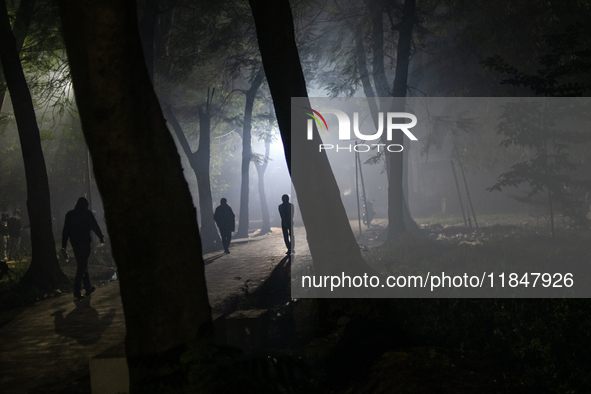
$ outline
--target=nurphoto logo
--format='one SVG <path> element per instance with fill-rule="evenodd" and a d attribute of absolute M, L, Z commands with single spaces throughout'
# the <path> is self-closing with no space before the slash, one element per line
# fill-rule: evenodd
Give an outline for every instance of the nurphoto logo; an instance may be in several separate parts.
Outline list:
<path fill-rule="evenodd" d="M 418 141 L 409 129 L 417 125 L 417 117 L 411 113 L 403 112 L 389 112 L 385 114 L 382 112 L 378 112 L 378 126 L 377 131 L 373 134 L 361 134 L 359 127 L 359 112 L 353 112 L 353 132 L 356 139 L 367 141 L 381 140 L 384 129 L 384 123 L 386 123 L 386 140 L 391 142 L 393 133 L 396 130 L 402 131 L 411 141 Z M 378 143 L 376 144 L 354 144 L 345 145 L 333 144 L 319 144 L 319 153 L 323 150 L 336 149 L 336 153 L 341 150 L 360 152 L 366 152 L 373 148 L 377 148 L 379 153 L 383 149 L 395 153 L 403 151 L 403 146 L 399 144 L 392 144 Z M 340 141 L 351 141 L 351 122 L 349 117 L 345 112 L 335 109 L 325 109 L 324 113 L 336 115 L 338 122 L 338 136 Z M 327 123 L 323 115 L 319 112 L 311 108 L 303 107 L 305 109 L 312 112 L 303 112 L 312 118 L 307 120 L 307 140 L 313 140 L 313 126 L 315 120 L 319 129 L 329 131 Z M 410 123 L 397 123 L 402 119 L 410 119 Z"/>

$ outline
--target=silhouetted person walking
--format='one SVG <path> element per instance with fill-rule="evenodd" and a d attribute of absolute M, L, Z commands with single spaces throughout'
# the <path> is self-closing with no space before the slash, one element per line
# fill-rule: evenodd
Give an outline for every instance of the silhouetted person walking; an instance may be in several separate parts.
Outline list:
<path fill-rule="evenodd" d="M 19 252 L 20 251 L 21 231 L 22 227 L 20 215 L 20 210 L 14 210 L 14 215 L 8 218 L 7 226 L 8 228 L 8 260 L 14 260 Z"/>
<path fill-rule="evenodd" d="M 220 206 L 217 207 L 214 214 L 214 219 L 219 229 L 223 247 L 224 247 L 224 252 L 228 254 L 230 253 L 229 248 L 233 231 L 235 231 L 235 216 L 231 208 L 227 203 L 227 198 L 222 198 L 220 202 Z"/>
<path fill-rule="evenodd" d="M 281 225 L 285 244 L 288 250 L 287 250 L 286 254 L 291 254 L 293 249 L 292 250 L 293 230 L 293 224 L 294 208 L 293 204 L 289 203 L 289 197 L 286 193 L 282 197 L 283 203 L 278 206 L 279 213 L 281 218 Z"/>
<path fill-rule="evenodd" d="M 100 240 L 101 244 L 104 244 L 104 237 L 93 214 L 88 208 L 89 204 L 86 198 L 82 197 L 78 199 L 74 209 L 66 214 L 64 226 L 62 234 L 62 250 L 66 250 L 68 238 L 72 246 L 77 263 L 77 270 L 74 285 L 74 296 L 79 299 L 85 298 L 80 292 L 82 281 L 86 291 L 86 297 L 95 291 L 95 287 L 91 285 L 88 272 L 88 260 L 90 256 L 91 248 L 91 230 L 97 235 Z"/>

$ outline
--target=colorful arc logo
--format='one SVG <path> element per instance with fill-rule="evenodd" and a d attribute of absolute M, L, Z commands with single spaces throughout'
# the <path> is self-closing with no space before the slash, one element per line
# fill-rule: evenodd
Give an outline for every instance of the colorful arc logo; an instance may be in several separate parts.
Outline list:
<path fill-rule="evenodd" d="M 313 108 L 301 107 L 303 108 L 311 111 L 314 113 L 304 112 L 304 114 L 308 115 L 314 119 L 317 123 L 320 129 L 323 130 L 323 128 L 322 124 L 318 118 L 319 117 L 322 121 L 323 122 L 325 127 L 326 127 L 326 131 L 328 131 L 328 127 L 326 122 L 323 116 L 317 111 L 312 109 Z M 314 114 L 318 115 L 318 117 L 314 115 Z"/>

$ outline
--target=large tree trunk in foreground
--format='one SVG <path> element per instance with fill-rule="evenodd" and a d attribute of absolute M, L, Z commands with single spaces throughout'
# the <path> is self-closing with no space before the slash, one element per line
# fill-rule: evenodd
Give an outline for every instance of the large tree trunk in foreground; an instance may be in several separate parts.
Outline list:
<path fill-rule="evenodd" d="M 155 33 L 157 25 L 159 13 L 159 4 L 160 0 L 146 0 L 143 10 L 143 14 L 139 23 L 139 32 L 142 42 L 143 52 L 147 70 L 151 81 L 154 82 L 154 51 Z"/>
<path fill-rule="evenodd" d="M 187 347 L 209 338 L 211 334 L 211 311 L 208 302 L 199 234 L 194 207 L 174 141 L 167 128 L 144 62 L 138 31 L 135 1 L 115 0 L 64 0 L 60 3 L 64 35 L 83 132 L 92 157 L 96 182 L 102 197 L 113 254 L 120 276 L 120 288 L 126 323 L 126 352 L 130 372 L 131 392 L 163 392 L 158 383 L 179 370 L 179 357 Z"/>
<path fill-rule="evenodd" d="M 250 179 L 249 175 L 250 163 L 252 159 L 252 135 L 251 131 L 252 127 L 252 116 L 254 101 L 258 90 L 264 79 L 264 69 L 261 67 L 257 73 L 251 85 L 246 94 L 246 99 L 242 139 L 241 185 L 239 223 L 238 229 L 235 235 L 236 238 L 244 238 L 248 237 L 249 221 L 249 197 Z"/>
<path fill-rule="evenodd" d="M 340 198 L 339 190 L 326 155 L 317 151 L 320 138 L 316 129 L 314 133 L 314 142 L 305 141 L 304 137 L 292 139 L 291 126 L 292 116 L 300 123 L 305 131 L 306 117 L 301 110 L 291 113 L 291 97 L 307 97 L 306 86 L 295 41 L 292 16 L 289 2 L 285 0 L 249 0 L 256 26 L 258 42 L 278 121 L 288 166 L 296 192 L 302 217 L 306 228 L 308 242 L 316 274 L 340 273 L 344 271 L 349 274 L 366 273 L 373 274 L 373 270 L 365 264 L 354 236 Z M 294 150 L 310 159 L 293 162 L 291 159 L 292 141 Z"/>
<path fill-rule="evenodd" d="M 12 32 L 14 36 L 16 51 L 20 54 L 33 17 L 36 0 L 22 0 L 17 11 Z M 0 110 L 2 109 L 6 96 L 6 90 L 5 85 L 6 79 L 4 74 L 0 72 Z"/>
<path fill-rule="evenodd" d="M 47 174 L 36 117 L 31 97 L 20 62 L 15 39 L 11 31 L 5 1 L 0 1 L 0 59 L 10 94 L 17 124 L 25 169 L 27 188 L 27 207 L 30 223 L 32 254 L 30 267 L 24 277 L 23 282 L 37 286 L 45 290 L 58 288 L 69 281 L 60 268 L 56 253 L 52 227 L 50 196 Z"/>

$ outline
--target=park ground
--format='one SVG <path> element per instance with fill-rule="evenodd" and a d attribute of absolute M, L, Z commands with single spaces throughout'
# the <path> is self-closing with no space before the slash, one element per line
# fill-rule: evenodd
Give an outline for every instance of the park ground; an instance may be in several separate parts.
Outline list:
<path fill-rule="evenodd" d="M 582 393 L 590 386 L 584 365 L 591 326 L 588 300 L 477 300 L 473 299 L 337 300 L 291 299 L 288 287 L 292 261 L 310 262 L 306 242 L 296 242 L 296 260 L 286 256 L 280 229 L 274 229 L 272 234 L 235 241 L 229 255 L 216 252 L 204 256 L 210 303 L 218 320 L 225 315 L 224 344 L 242 347 L 243 356 L 236 358 L 234 374 L 238 379 L 245 370 L 268 381 L 264 387 L 242 392 L 290 392 L 379 393 L 506 393 L 563 392 Z M 89 267 L 95 283 L 101 283 L 90 299 L 75 303 L 72 294 L 52 295 L 28 305 L 0 312 L 0 385 L 3 393 L 91 393 L 89 361 L 93 358 L 124 357 L 125 326 L 118 285 L 110 266 L 98 264 Z M 514 238 L 521 249 L 528 246 L 539 251 L 535 258 L 548 254 L 548 248 L 555 250 L 553 259 L 570 258 L 584 252 L 589 257 L 589 232 L 569 228 L 567 223 L 562 224 L 558 239 L 549 242 L 546 225 L 523 217 L 510 216 L 499 225 L 499 217 L 482 217 L 481 230 L 469 229 L 455 218 L 431 218 L 420 222 L 425 238 L 421 240 L 404 239 L 398 245 L 398 261 L 432 257 L 429 253 L 455 258 L 459 247 L 470 256 L 480 256 L 479 248 L 504 238 L 508 254 L 519 247 L 506 240 Z M 375 262 L 390 252 L 380 245 L 379 237 L 385 223 L 377 220 L 371 229 L 364 228 L 359 242 L 367 260 Z M 296 239 L 304 240 L 304 229 L 297 228 Z M 273 355 L 274 364 L 259 363 L 268 356 Z M 72 266 L 63 266 L 70 278 L 75 273 Z M 240 330 L 247 329 L 249 336 L 241 337 Z M 259 365 L 254 371 L 248 367 L 249 363 Z M 274 370 L 278 365 L 287 378 Z M 353 230 L 359 225 L 352 221 Z"/>

